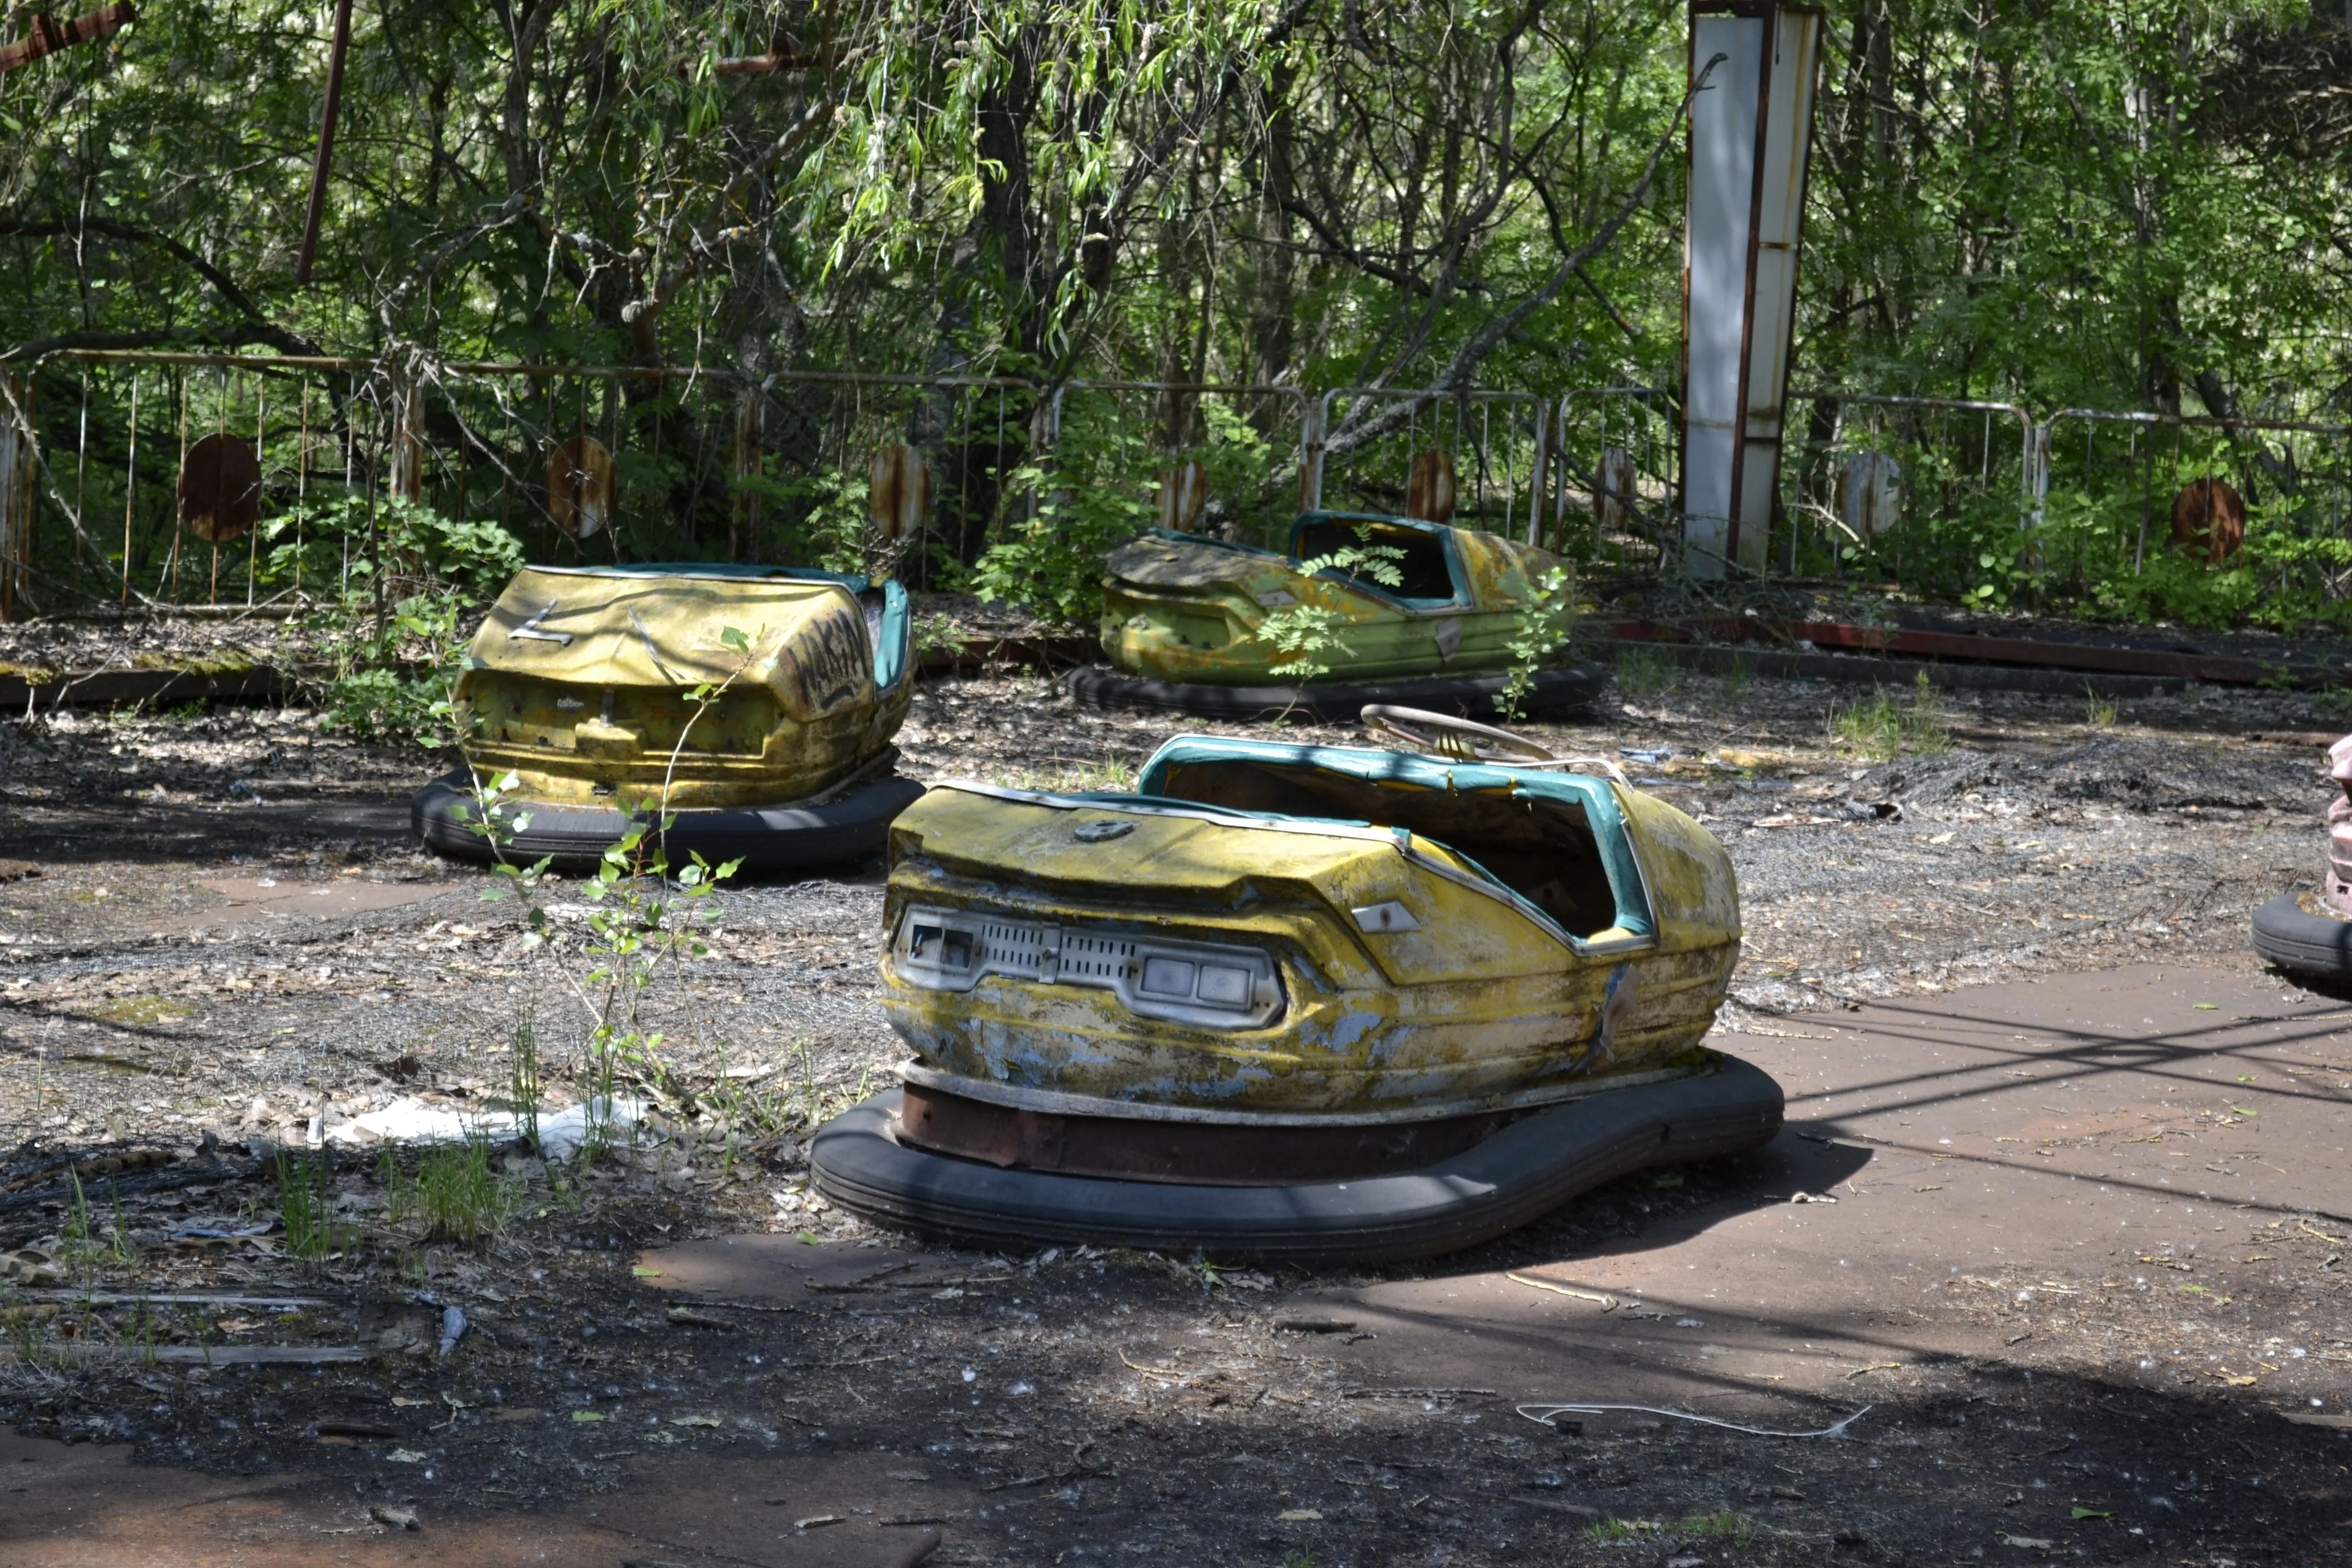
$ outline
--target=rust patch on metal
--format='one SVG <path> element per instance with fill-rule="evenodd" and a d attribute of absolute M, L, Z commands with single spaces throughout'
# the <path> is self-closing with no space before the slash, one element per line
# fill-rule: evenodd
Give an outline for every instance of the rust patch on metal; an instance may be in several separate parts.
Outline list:
<path fill-rule="evenodd" d="M 217 434 L 202 438 L 189 450 L 182 467 L 177 493 L 179 524 L 193 536 L 217 545 L 247 533 L 258 519 L 261 473 L 252 447 L 238 437 Z"/>
<path fill-rule="evenodd" d="M 898 1136 L 906 1143 L 995 1166 L 1098 1177 L 1206 1185 L 1255 1186 L 1356 1179 L 1416 1170 L 1462 1153 L 1519 1115 L 1509 1111 L 1377 1126 L 1255 1126 L 1059 1114 L 1002 1106 L 911 1083 L 905 1085 Z"/>
<path fill-rule="evenodd" d="M 1450 521 L 1454 512 L 1456 489 L 1454 464 L 1449 453 L 1439 447 L 1428 447 L 1416 456 L 1412 466 L 1407 486 L 1406 516 L 1415 520 L 1443 523 Z"/>
<path fill-rule="evenodd" d="M 1207 500 L 1207 479 L 1205 465 L 1196 460 L 1164 470 L 1159 475 L 1157 504 L 1159 527 L 1173 531 L 1189 532 L 1196 531 L 1204 513 Z"/>
<path fill-rule="evenodd" d="M 29 32 L 25 38 L 0 49 L 0 73 L 4 73 L 65 48 L 108 36 L 138 18 L 136 7 L 125 0 L 62 23 L 38 13 L 29 17 Z"/>
<path fill-rule="evenodd" d="M 583 435 L 567 441 L 551 452 L 547 466 L 548 511 L 557 528 L 573 540 L 588 540 L 610 526 L 614 466 L 610 451 L 594 437 Z"/>
<path fill-rule="evenodd" d="M 869 472 L 869 509 L 875 527 L 883 539 L 893 542 L 908 536 L 920 528 L 929 511 L 930 485 L 929 468 L 921 453 L 905 442 L 891 442 L 878 449 Z"/>
<path fill-rule="evenodd" d="M 2246 506 L 2241 494 L 2224 480 L 2206 476 L 2188 482 L 2178 494 L 2172 506 L 2170 533 L 2174 547 L 2213 566 L 2222 564 L 2237 552 L 2243 543 L 2246 522 Z"/>

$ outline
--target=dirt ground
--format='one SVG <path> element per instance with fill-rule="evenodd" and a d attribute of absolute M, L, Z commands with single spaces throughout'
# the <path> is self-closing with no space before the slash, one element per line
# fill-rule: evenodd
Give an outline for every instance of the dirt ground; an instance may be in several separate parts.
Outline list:
<path fill-rule="evenodd" d="M 2120 704 L 1969 694 L 1913 723 L 1930 752 L 1872 763 L 1834 734 L 1855 689 L 1629 668 L 1585 723 L 1529 726 L 1561 750 L 1609 755 L 1714 828 L 1738 863 L 1748 941 L 1716 1044 L 1765 1065 L 1790 1091 L 1790 1131 L 1759 1156 L 1616 1184 L 1493 1246 L 1409 1268 L 1279 1272 L 1100 1252 L 983 1256 L 875 1232 L 805 1191 L 807 1129 L 883 1082 L 903 1054 L 868 999 L 881 868 L 718 892 L 709 956 L 666 974 L 645 1003 L 664 1037 L 646 1148 L 585 1175 L 507 1160 L 520 1206 L 491 1245 L 443 1244 L 392 1214 L 379 1151 L 344 1145 L 332 1177 L 333 1257 L 289 1257 L 273 1155 L 399 1100 L 467 1111 L 505 1105 L 517 1027 L 540 1040 L 553 1104 L 577 1100 L 586 904 L 552 889 L 556 944 L 527 950 L 516 909 L 412 846 L 404 802 L 435 762 L 324 734 L 310 711 L 228 707 L 163 716 L 62 711 L 0 729 L 0 1184 L 1 1321 L 0 1563 L 392 1560 L 887 1563 L 940 1545 L 939 1562 L 1505 1563 L 2311 1562 L 2352 1554 L 2352 1300 L 2345 1291 L 2352 1011 L 2263 971 L 2245 945 L 2248 911 L 2280 889 L 2316 884 L 2327 713 L 2294 694 L 2210 690 Z M 1176 722 L 1075 710 L 1045 675 L 1002 672 L 924 685 L 902 737 L 905 773 L 1068 787 L 1120 785 Z M 1537 1422 L 1516 1406 L 1569 1398 L 1657 1407 Z M 1662 1412 L 1814 1433 L 1870 1405 L 1839 1436 L 1760 1436 Z M 446 1307 L 468 1331 L 439 1354 Z"/>

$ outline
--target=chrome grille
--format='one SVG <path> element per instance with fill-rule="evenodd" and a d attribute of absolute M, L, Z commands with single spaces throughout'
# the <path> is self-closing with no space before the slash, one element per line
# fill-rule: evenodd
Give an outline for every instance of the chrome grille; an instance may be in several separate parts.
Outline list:
<path fill-rule="evenodd" d="M 1269 954 L 1251 947 L 1129 935 L 1085 926 L 1060 926 L 957 911 L 915 907 L 905 913 L 892 947 L 895 968 L 908 984 L 933 990 L 967 992 L 989 976 L 1110 990 L 1136 1015 L 1223 1028 L 1262 1027 L 1281 1015 L 1284 999 L 1279 976 Z"/>

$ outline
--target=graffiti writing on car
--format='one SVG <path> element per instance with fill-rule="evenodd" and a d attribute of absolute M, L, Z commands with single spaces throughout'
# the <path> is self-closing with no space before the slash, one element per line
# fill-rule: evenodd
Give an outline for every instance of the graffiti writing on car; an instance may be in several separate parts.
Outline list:
<path fill-rule="evenodd" d="M 869 653 L 863 619 L 851 610 L 843 609 L 825 613 L 812 619 L 784 647 L 782 662 L 787 666 L 803 712 L 814 719 L 862 694 L 870 679 Z"/>

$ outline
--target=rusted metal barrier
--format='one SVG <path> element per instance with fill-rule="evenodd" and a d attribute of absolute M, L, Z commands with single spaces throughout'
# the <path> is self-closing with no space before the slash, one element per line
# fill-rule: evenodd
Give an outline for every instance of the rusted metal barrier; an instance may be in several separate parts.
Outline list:
<path fill-rule="evenodd" d="M 2352 425 L 2298 420 L 2187 416 L 2070 408 L 2060 410 L 2038 429 L 2028 478 L 2037 544 L 2036 570 L 2082 583 L 2104 573 L 2145 574 L 2155 552 L 2175 548 L 2206 567 L 2223 565 L 2238 553 L 2251 521 L 2265 526 L 2264 570 L 2276 569 L 2275 588 L 2291 592 L 2300 572 L 2304 586 L 2334 602 L 2352 595 Z"/>
<path fill-rule="evenodd" d="M 1542 530 L 1542 503 L 1551 462 L 1550 403 L 1534 393 L 1467 388 L 1446 392 L 1398 387 L 1340 387 L 1320 395 L 1315 424 L 1318 446 L 1303 495 L 1307 510 L 1326 509 L 1412 514 L 1536 540 Z M 1348 440 L 1349 429 L 1375 416 L 1369 410 L 1400 404 L 1410 409 L 1402 427 L 1346 448 L 1346 459 L 1336 478 L 1331 471 L 1331 442 Z M 1335 423 L 1334 406 L 1344 404 L 1348 412 Z"/>

